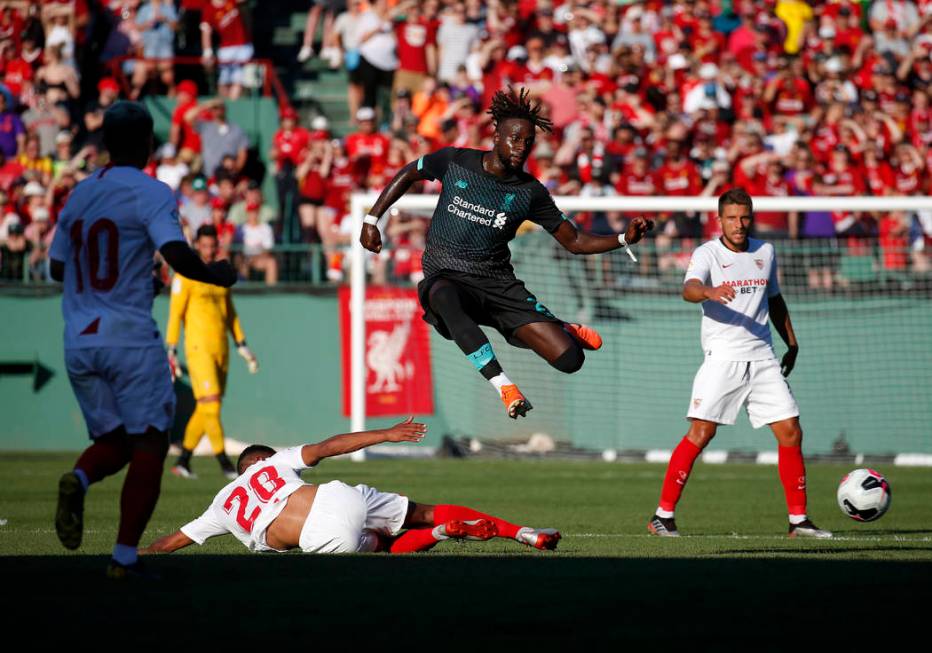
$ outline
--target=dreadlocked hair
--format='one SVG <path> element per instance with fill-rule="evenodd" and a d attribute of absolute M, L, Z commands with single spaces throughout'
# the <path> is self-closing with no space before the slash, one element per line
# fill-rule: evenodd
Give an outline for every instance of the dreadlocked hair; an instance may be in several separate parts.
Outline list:
<path fill-rule="evenodd" d="M 553 125 L 552 121 L 540 115 L 542 107 L 539 102 L 532 107 L 527 88 L 521 88 L 517 94 L 510 85 L 506 91 L 500 90 L 496 92 L 492 100 L 491 105 L 487 113 L 491 115 L 496 127 L 508 119 L 519 119 L 528 121 L 537 128 L 551 133 Z"/>

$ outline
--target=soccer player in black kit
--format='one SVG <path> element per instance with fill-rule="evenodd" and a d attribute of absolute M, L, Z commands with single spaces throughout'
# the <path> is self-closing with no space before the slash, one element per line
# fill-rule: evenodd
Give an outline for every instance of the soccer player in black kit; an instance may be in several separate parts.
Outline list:
<path fill-rule="evenodd" d="M 489 110 L 494 122 L 493 150 L 487 151 L 446 147 L 404 166 L 382 192 L 365 220 L 360 239 L 366 249 L 378 253 L 382 246 L 377 220 L 417 181 L 441 179 L 442 191 L 429 228 L 423 259 L 424 278 L 417 288 L 425 319 L 445 338 L 454 340 L 477 370 L 497 389 L 510 417 L 524 416 L 533 407 L 504 373 L 479 325 L 493 326 L 513 345 L 531 349 L 558 370 L 570 374 L 580 369 L 585 359 L 583 350 L 600 348 L 603 340 L 590 326 L 566 323 L 555 316 L 514 276 L 508 245 L 525 219 L 543 226 L 565 249 L 574 254 L 597 254 L 636 244 L 653 225 L 642 217 L 634 218 L 623 235 L 599 236 L 579 231 L 556 206 L 547 189 L 523 169 L 534 145 L 537 128 L 550 132 L 552 123 L 540 114 L 540 104 L 532 105 L 524 88 L 517 94 L 511 89 L 496 92 Z"/>

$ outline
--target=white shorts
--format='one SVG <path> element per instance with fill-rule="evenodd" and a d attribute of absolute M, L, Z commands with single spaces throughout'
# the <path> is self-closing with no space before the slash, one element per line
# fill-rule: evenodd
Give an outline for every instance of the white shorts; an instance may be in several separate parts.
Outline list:
<path fill-rule="evenodd" d="M 726 361 L 706 359 L 695 376 L 689 408 L 687 415 L 688 419 L 699 419 L 720 424 L 733 425 L 741 407 L 745 405 L 752 426 L 756 428 L 799 415 L 799 408 L 787 382 L 781 372 L 779 362 L 775 359 L 755 361 Z"/>
<path fill-rule="evenodd" d="M 87 425 L 91 439 L 109 432 L 123 425 L 128 433 L 139 434 L 151 427 L 164 432 L 172 426 L 175 409 L 175 396 L 166 354 L 161 347 L 65 349 L 65 362 L 71 384 Z"/>
<path fill-rule="evenodd" d="M 252 59 L 254 52 L 252 44 L 243 44 L 243 45 L 220 47 L 217 52 L 217 60 L 219 64 L 219 85 L 243 84 L 243 65 Z"/>
<path fill-rule="evenodd" d="M 383 493 L 365 485 L 351 487 L 340 481 L 333 481 L 319 486 L 311 509 L 299 539 L 299 547 L 305 553 L 344 553 L 373 551 L 376 540 L 371 536 L 372 531 L 388 535 L 397 534 L 401 529 L 407 512 L 408 498 L 396 494 Z"/>

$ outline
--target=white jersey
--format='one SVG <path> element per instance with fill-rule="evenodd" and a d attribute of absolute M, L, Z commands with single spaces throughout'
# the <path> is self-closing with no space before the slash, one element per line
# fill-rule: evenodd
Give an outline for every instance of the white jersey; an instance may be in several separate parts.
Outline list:
<path fill-rule="evenodd" d="M 301 455 L 302 446 L 283 450 L 268 458 L 254 464 L 235 480 L 222 489 L 202 516 L 182 527 L 180 531 L 200 545 L 210 537 L 231 533 L 251 551 L 276 551 L 266 544 L 266 529 L 284 508 L 289 496 L 305 485 L 299 474 L 300 470 L 307 469 Z"/>
<path fill-rule="evenodd" d="M 707 358 L 726 361 L 753 361 L 774 358 L 769 321 L 769 298 L 781 293 L 777 279 L 777 263 L 774 249 L 771 243 L 751 238 L 747 251 L 735 252 L 729 249 L 718 239 L 705 243 L 694 251 L 684 280 L 696 279 L 705 285 L 716 287 L 725 284 L 731 286 L 737 295 L 730 303 L 724 304 L 709 300 L 702 302 L 701 344 Z"/>
<path fill-rule="evenodd" d="M 135 168 L 121 166 L 100 170 L 76 186 L 62 211 L 50 251 L 50 257 L 65 264 L 62 308 L 65 324 L 65 348 L 133 347 L 162 347 L 157 326 L 151 315 L 154 290 L 152 273 L 154 252 L 168 242 L 185 240 L 179 223 L 176 200 L 168 186 Z"/>

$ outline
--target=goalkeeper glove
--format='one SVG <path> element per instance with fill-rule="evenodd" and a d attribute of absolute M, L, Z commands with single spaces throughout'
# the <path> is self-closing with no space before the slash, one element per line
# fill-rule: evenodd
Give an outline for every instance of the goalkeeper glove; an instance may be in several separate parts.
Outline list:
<path fill-rule="evenodd" d="M 176 381 L 182 374 L 181 367 L 177 357 L 177 350 L 175 346 L 169 345 L 167 353 L 172 382 Z"/>
<path fill-rule="evenodd" d="M 258 372 L 259 366 L 258 361 L 254 354 L 247 346 L 245 341 L 237 344 L 237 352 L 246 362 L 250 374 L 254 374 Z"/>

